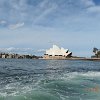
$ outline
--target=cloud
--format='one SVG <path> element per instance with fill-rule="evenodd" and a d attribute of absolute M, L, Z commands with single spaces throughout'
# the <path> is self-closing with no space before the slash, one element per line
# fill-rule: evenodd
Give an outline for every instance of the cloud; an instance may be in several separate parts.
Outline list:
<path fill-rule="evenodd" d="M 36 51 L 38 52 L 45 52 L 47 50 L 43 49 L 39 49 L 39 50 Z"/>
<path fill-rule="evenodd" d="M 38 16 L 37 17 L 34 21 L 33 23 L 36 23 L 40 21 L 52 12 L 57 8 L 57 5 L 52 5 L 51 7 L 46 9 Z"/>
<path fill-rule="evenodd" d="M 31 48 L 18 48 L 10 47 L 8 48 L 0 48 L 0 52 L 15 53 L 17 53 L 26 54 L 27 52 L 27 54 L 30 53 L 34 52 L 35 51 Z"/>
<path fill-rule="evenodd" d="M 23 23 L 19 23 L 11 25 L 9 25 L 9 29 L 16 29 L 24 26 L 24 21 Z"/>
<path fill-rule="evenodd" d="M 91 13 L 99 13 L 100 15 L 100 6 L 94 6 L 89 8 L 88 7 L 88 11 Z"/>
<path fill-rule="evenodd" d="M 32 54 L 39 53 L 43 53 L 47 50 L 43 49 L 35 50 L 31 48 L 20 48 L 10 47 L 8 48 L 0 48 L 0 52 L 11 53 L 25 54 Z"/>
<path fill-rule="evenodd" d="M 11 48 L 7 48 L 4 50 L 11 51 L 15 49 L 14 47 L 9 47 Z"/>
<path fill-rule="evenodd" d="M 86 7 L 90 7 L 95 5 L 96 4 L 92 1 L 94 0 L 81 0 L 81 4 L 82 2 Z"/>
<path fill-rule="evenodd" d="M 62 21 L 58 19 L 61 18 L 66 17 L 67 20 L 68 16 L 72 16 L 77 15 L 81 13 L 82 15 L 82 13 L 87 14 L 84 10 L 85 10 L 92 12 L 93 10 L 96 11 L 100 9 L 97 9 L 95 3 L 94 4 L 93 0 L 50 0 L 52 1 L 48 0 L 7 0 L 9 1 L 4 0 L 0 0 L 0 15 L 1 13 L 0 19 L 3 18 L 5 19 L 3 20 L 7 20 L 7 23 L 8 21 L 10 25 L 9 26 L 10 29 L 14 29 L 24 26 L 24 23 L 28 24 L 29 25 L 34 25 L 38 23 L 42 23 L 40 24 L 37 25 L 42 25 L 46 24 L 45 25 L 45 26 L 49 26 L 50 22 L 53 26 L 56 22 L 57 21 L 61 22 Z M 16 23 L 17 22 L 24 22 L 23 24 L 21 23 L 19 23 L 12 25 L 12 23 Z M 4 23 L 3 21 L 2 23 Z"/>
<path fill-rule="evenodd" d="M 4 20 L 1 20 L 0 23 L 1 24 L 5 24 L 8 23 Z"/>
<path fill-rule="evenodd" d="M 86 6 L 87 6 L 86 9 L 86 10 L 90 13 L 100 14 L 100 5 L 96 5 L 95 0 L 83 0 Z"/>
<path fill-rule="evenodd" d="M 43 8 L 48 2 L 48 0 L 42 0 L 44 1 L 40 3 L 39 6 L 41 8 Z"/>

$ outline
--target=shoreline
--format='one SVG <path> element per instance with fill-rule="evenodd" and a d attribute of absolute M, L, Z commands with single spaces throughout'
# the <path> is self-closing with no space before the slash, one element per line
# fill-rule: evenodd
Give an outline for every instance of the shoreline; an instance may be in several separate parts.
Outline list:
<path fill-rule="evenodd" d="M 41 58 L 44 60 L 79 60 L 92 61 L 100 61 L 100 58 L 71 58 L 59 59 L 54 58 L 56 59 L 54 59 L 50 58 L 52 59 L 47 59 Z"/>

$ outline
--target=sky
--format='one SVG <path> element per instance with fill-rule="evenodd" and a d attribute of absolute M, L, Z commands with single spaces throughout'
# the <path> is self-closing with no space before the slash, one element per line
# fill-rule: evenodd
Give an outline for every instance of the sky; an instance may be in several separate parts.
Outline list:
<path fill-rule="evenodd" d="M 94 47 L 100 48 L 100 44 L 99 46 L 100 40 L 100 0 L 0 0 L 0 50 L 4 50 L 11 51 L 15 50 L 16 51 L 27 52 L 33 54 L 41 54 L 43 55 L 45 50 L 50 48 L 54 44 L 58 45 L 58 46 L 66 48 L 73 53 L 74 56 L 84 56 L 89 57 L 94 54 L 92 53 Z"/>

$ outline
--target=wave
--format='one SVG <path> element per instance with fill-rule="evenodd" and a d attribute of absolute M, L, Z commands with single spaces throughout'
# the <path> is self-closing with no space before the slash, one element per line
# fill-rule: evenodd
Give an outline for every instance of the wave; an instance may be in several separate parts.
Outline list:
<path fill-rule="evenodd" d="M 100 77 L 100 72 L 96 71 L 89 71 L 87 72 L 73 72 L 68 74 L 70 77 L 70 75 L 75 77 L 79 76 L 90 77 Z"/>
<path fill-rule="evenodd" d="M 91 77 L 100 77 L 100 72 L 95 72 L 97 71 L 93 72 L 95 71 L 90 71 L 86 73 L 79 73 L 80 76 Z"/>
<path fill-rule="evenodd" d="M 86 93 L 89 91 L 85 91 L 87 87 L 94 87 L 94 83 L 99 86 L 100 81 L 98 81 L 100 76 L 100 72 L 92 71 L 88 71 L 90 72 L 72 72 L 62 73 L 61 75 L 57 74 L 51 75 L 45 77 L 43 76 L 38 80 L 36 82 L 34 81 L 30 83 L 26 84 L 24 84 L 20 82 L 10 83 L 0 89 L 0 100 L 68 100 L 74 100 L 75 97 L 77 99 L 75 100 L 79 100 L 79 95 L 81 99 L 82 97 L 83 99 L 84 95 L 88 96 L 90 94 Z M 28 79 L 31 80 L 33 79 Z M 92 90 L 91 88 L 90 90 Z M 92 81 L 93 80 L 95 81 Z M 72 98 L 74 99 L 71 99 Z"/>

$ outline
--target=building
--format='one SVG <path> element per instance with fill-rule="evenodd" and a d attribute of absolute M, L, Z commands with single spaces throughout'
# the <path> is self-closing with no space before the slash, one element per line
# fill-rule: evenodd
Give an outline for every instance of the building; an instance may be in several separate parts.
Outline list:
<path fill-rule="evenodd" d="M 3 53 L 2 58 L 6 58 L 6 55 L 4 54 Z"/>
<path fill-rule="evenodd" d="M 68 49 L 61 48 L 63 47 L 59 48 L 57 45 L 53 45 L 53 47 L 45 51 L 47 52 L 45 53 L 43 59 L 65 59 L 69 57 L 71 57 L 72 53 L 71 51 L 70 53 Z"/>
<path fill-rule="evenodd" d="M 9 53 L 0 53 L 0 58 L 9 58 L 13 59 L 11 58 L 16 59 L 26 59 L 24 58 L 29 59 L 39 59 L 39 57 L 34 55 L 25 55 L 17 54 L 11 53 L 13 54 Z"/>

